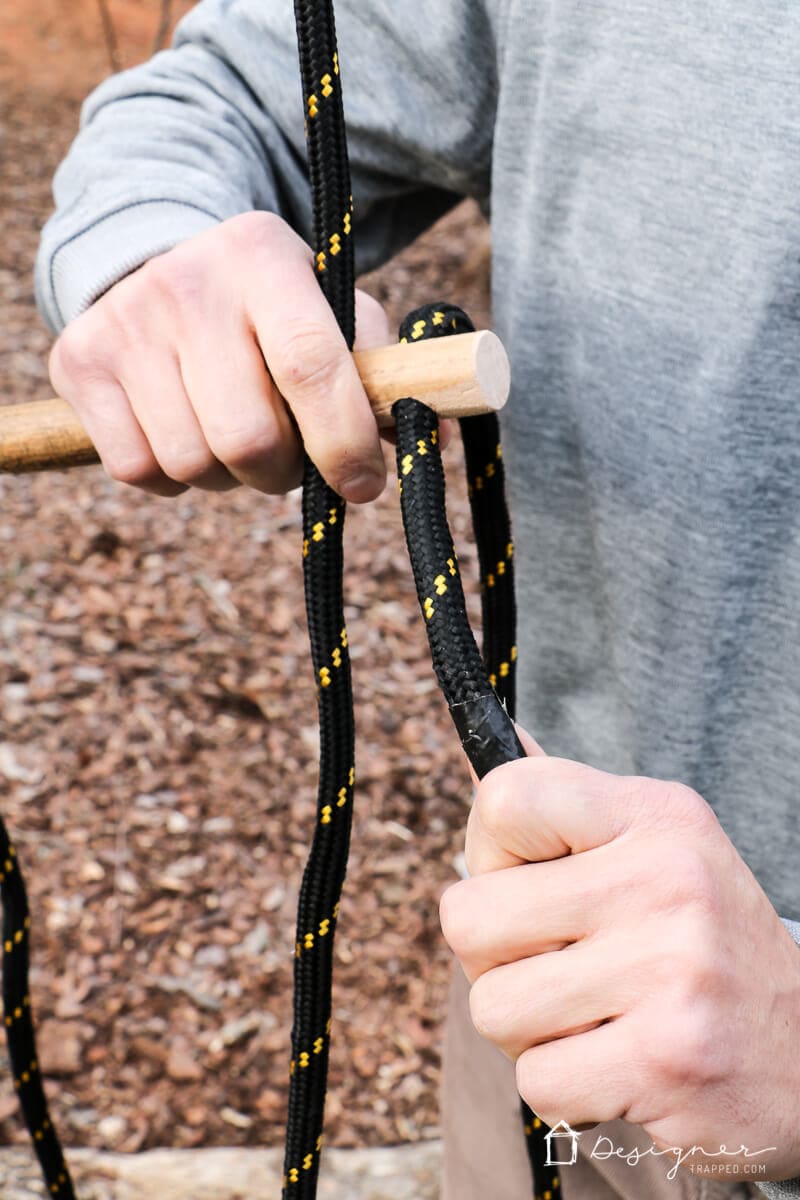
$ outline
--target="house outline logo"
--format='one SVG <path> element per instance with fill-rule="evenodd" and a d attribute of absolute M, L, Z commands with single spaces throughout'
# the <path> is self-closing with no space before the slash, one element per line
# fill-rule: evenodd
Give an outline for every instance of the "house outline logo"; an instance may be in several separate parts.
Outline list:
<path fill-rule="evenodd" d="M 545 1135 L 546 1149 L 545 1165 L 552 1166 L 574 1165 L 577 1159 L 579 1132 L 572 1129 L 566 1121 L 562 1120 L 549 1129 Z M 568 1157 L 558 1156 L 565 1153 Z M 568 1146 L 562 1144 L 568 1142 Z"/>

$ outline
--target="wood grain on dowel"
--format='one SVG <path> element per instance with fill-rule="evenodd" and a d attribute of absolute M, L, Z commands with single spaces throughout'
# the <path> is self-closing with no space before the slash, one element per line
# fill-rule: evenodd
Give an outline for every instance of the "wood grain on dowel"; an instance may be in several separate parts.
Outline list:
<path fill-rule="evenodd" d="M 392 425 L 391 408 L 397 399 L 410 396 L 425 402 L 443 417 L 469 416 L 502 408 L 508 396 L 510 377 L 507 357 L 499 339 L 489 330 L 449 337 L 355 352 L 353 357 L 380 427 Z M 98 461 L 97 453 L 70 405 L 57 398 L 18 405 L 0 406 L 0 472 L 19 473 L 84 465 Z"/>

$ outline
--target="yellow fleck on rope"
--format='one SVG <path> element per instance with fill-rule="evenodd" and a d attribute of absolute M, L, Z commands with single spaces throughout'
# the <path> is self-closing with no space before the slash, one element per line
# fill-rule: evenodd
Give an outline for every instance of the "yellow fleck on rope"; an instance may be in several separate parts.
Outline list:
<path fill-rule="evenodd" d="M 50 1122 L 46 1118 L 41 1127 L 34 1132 L 34 1139 L 37 1141 L 42 1141 L 45 1133 L 50 1127 Z"/>
<path fill-rule="evenodd" d="M 427 319 L 419 319 L 413 323 L 411 331 L 411 340 L 417 340 L 423 337 L 426 331 L 428 322 Z M 440 310 L 435 310 L 431 317 L 431 324 L 434 326 L 443 326 L 446 322 L 446 314 Z M 399 340 L 401 344 L 407 344 L 409 340 L 407 336 L 402 336 Z M 456 322 L 454 318 L 450 321 L 451 328 L 456 329 Z"/>
<path fill-rule="evenodd" d="M 503 678 L 507 677 L 510 672 L 510 664 L 516 661 L 517 655 L 517 648 L 515 644 L 511 648 L 508 661 L 502 661 L 499 665 L 497 674 L 492 673 L 488 676 L 493 688 L 497 686 L 498 675 Z"/>
<path fill-rule="evenodd" d="M 38 1062 L 34 1058 L 30 1063 L 28 1069 L 21 1072 L 20 1076 L 14 1080 L 15 1089 L 19 1090 L 24 1085 L 30 1082 L 31 1075 L 38 1071 Z"/>
<path fill-rule="evenodd" d="M 483 490 L 485 479 L 489 479 L 493 478 L 496 472 L 495 462 L 502 459 L 502 446 L 498 443 L 495 450 L 494 459 L 489 462 L 484 469 L 482 474 L 478 474 L 469 482 L 468 493 L 470 497 L 477 491 Z"/>
<path fill-rule="evenodd" d="M 331 925 L 338 917 L 340 904 L 337 902 L 334 907 L 331 916 L 327 918 L 323 918 L 319 924 L 317 936 L 323 938 L 331 932 Z M 316 941 L 314 932 L 310 931 L 304 934 L 302 941 L 298 940 L 295 944 L 295 957 L 299 958 L 304 950 L 310 950 L 314 948 Z"/>
<path fill-rule="evenodd" d="M 313 1056 L 318 1055 L 324 1050 L 325 1038 L 330 1032 L 330 1022 L 325 1035 L 317 1037 L 313 1042 L 311 1051 L 301 1051 L 298 1056 L 297 1060 L 292 1059 L 290 1063 L 290 1075 L 294 1074 L 295 1070 L 307 1068 L 310 1064 Z"/>
<path fill-rule="evenodd" d="M 10 1028 L 15 1020 L 19 1020 L 23 1015 L 24 1008 L 30 1007 L 30 997 L 26 994 L 23 998 L 23 1005 L 15 1007 L 12 1013 L 5 1015 L 4 1020 L 5 1025 Z"/>
<path fill-rule="evenodd" d="M 292 1184 L 300 1182 L 300 1171 L 306 1171 L 310 1170 L 313 1164 L 315 1155 L 318 1155 L 321 1149 L 322 1139 L 321 1134 L 316 1143 L 315 1151 L 304 1156 L 301 1168 L 293 1167 L 289 1169 L 288 1173 L 283 1176 L 283 1187 L 285 1188 L 287 1184 Z"/>
<path fill-rule="evenodd" d="M 506 547 L 506 551 L 505 558 L 497 562 L 495 572 L 488 572 L 483 582 L 486 587 L 494 587 L 496 582 L 496 577 L 505 575 L 507 564 L 513 559 L 513 543 L 509 542 Z"/>

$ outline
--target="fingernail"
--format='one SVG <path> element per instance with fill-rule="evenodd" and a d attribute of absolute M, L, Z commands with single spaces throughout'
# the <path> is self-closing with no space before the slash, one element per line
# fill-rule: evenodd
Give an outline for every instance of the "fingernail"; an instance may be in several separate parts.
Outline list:
<path fill-rule="evenodd" d="M 354 503 L 364 503 L 376 499 L 382 491 L 385 484 L 385 477 L 383 472 L 379 473 L 374 471 L 364 470 L 355 473 L 342 481 L 340 488 L 340 494 L 347 500 Z"/>

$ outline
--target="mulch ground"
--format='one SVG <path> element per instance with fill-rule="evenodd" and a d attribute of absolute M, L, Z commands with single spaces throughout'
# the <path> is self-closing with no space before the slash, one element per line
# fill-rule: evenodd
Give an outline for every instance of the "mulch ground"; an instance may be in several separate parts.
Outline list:
<path fill-rule="evenodd" d="M 159 1146 L 277 1145 L 282 1137 L 289 1045 L 294 908 L 315 809 L 317 736 L 314 692 L 302 608 L 299 495 L 270 499 L 241 490 L 220 496 L 191 492 L 173 501 L 144 498 L 92 469 L 41 477 L 0 477 L 0 808 L 19 849 L 34 912 L 32 988 L 53 1111 L 67 1143 L 130 1151 Z M 347 615 L 357 700 L 358 749 L 353 848 L 338 937 L 327 1141 L 338 1146 L 388 1145 L 436 1135 L 441 1018 L 450 962 L 436 922 L 439 893 L 456 875 L 469 794 L 467 775 L 431 671 L 402 538 L 394 486 L 379 502 L 347 514 Z M 47 335 L 34 311 L 31 274 L 38 231 L 49 209 L 51 173 L 75 131 L 79 99 L 106 68 L 94 3 L 47 3 L 1 16 L 0 255 L 0 402 L 47 397 Z M 466 207 L 366 283 L 395 316 L 430 298 L 456 298 L 483 324 L 487 319 L 485 228 L 475 211 Z M 467 580 L 475 577 L 458 447 L 449 450 L 452 525 Z M 127 0 L 119 5 L 123 52 L 133 55 L 145 45 L 159 6 Z M 6 1071 L 0 1072 L 0 1144 L 20 1140 L 13 1087 Z"/>

